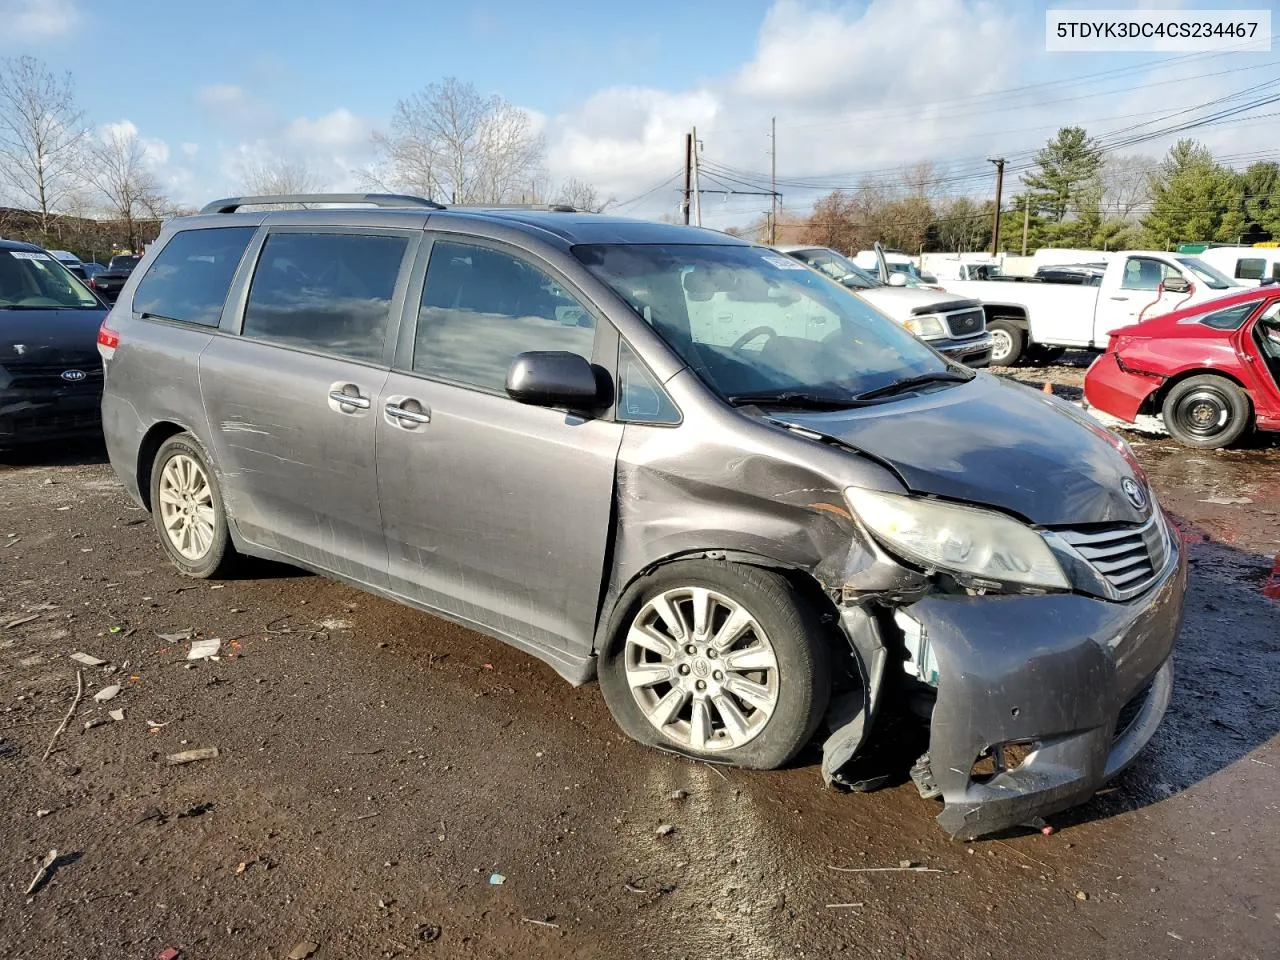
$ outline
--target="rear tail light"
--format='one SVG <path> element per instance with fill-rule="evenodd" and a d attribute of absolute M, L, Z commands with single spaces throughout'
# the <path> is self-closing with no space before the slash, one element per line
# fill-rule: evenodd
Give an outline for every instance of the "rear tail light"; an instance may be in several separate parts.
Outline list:
<path fill-rule="evenodd" d="M 98 350 L 104 361 L 112 359 L 120 341 L 119 334 L 109 326 L 109 317 L 103 321 L 98 334 Z"/>
<path fill-rule="evenodd" d="M 87 281 L 87 285 L 92 289 L 97 289 L 97 283 L 94 277 L 89 277 Z"/>

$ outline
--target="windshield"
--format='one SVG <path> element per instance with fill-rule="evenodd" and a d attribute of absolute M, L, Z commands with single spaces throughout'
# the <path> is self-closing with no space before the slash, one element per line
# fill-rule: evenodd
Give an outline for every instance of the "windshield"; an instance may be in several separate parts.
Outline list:
<path fill-rule="evenodd" d="M 795 251 L 792 255 L 837 280 L 860 289 L 870 289 L 884 285 L 878 279 L 865 272 L 848 259 L 829 249 L 812 249 L 808 250 Z"/>
<path fill-rule="evenodd" d="M 1199 258 L 1193 257 L 1179 257 L 1176 261 L 1191 271 L 1211 289 L 1223 289 L 1238 286 L 1234 281 Z"/>
<path fill-rule="evenodd" d="M 913 378 L 937 376 L 954 380 L 963 369 L 947 362 L 890 319 L 873 310 L 852 293 L 781 254 L 755 246 L 625 244 L 576 246 L 573 252 L 588 269 L 623 298 L 711 388 L 725 398 L 761 397 L 825 399 L 836 405 Z"/>
<path fill-rule="evenodd" d="M 109 269 L 113 271 L 130 271 L 136 267 L 141 257 L 123 255 L 121 256 L 116 256 L 111 259 Z"/>
<path fill-rule="evenodd" d="M 46 252 L 26 250 L 0 250 L 0 309 L 102 309 L 92 293 Z"/>

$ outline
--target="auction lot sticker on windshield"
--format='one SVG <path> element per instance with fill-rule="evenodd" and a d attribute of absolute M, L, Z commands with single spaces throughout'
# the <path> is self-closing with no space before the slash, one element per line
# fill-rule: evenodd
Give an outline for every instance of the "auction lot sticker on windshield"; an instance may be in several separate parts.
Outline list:
<path fill-rule="evenodd" d="M 41 252 L 37 252 L 13 250 L 9 252 L 15 258 L 29 260 L 38 260 L 47 261 L 50 259 L 49 255 Z"/>
<path fill-rule="evenodd" d="M 780 269 L 793 270 L 804 270 L 809 269 L 799 262 L 783 256 L 763 255 L 762 259 L 766 262 Z"/>

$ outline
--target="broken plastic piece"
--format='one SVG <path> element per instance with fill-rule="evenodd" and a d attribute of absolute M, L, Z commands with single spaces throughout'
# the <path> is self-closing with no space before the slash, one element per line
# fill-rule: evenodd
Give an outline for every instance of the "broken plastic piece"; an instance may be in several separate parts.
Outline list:
<path fill-rule="evenodd" d="M 492 873 L 489 879 L 490 885 L 500 885 L 504 884 L 506 879 L 504 875 L 497 873 Z"/>
<path fill-rule="evenodd" d="M 201 640 L 192 641 L 186 660 L 195 660 L 208 659 L 214 657 L 219 653 L 221 645 L 220 637 Z"/>
<path fill-rule="evenodd" d="M 217 747 L 208 747 L 189 750 L 169 755 L 165 758 L 170 765 L 179 765 L 209 759 L 213 759 L 219 757 L 219 751 Z"/>
<path fill-rule="evenodd" d="M 93 656 L 82 652 L 78 651 L 70 655 L 70 659 L 85 666 L 92 667 L 104 666 L 108 661 Z"/>
<path fill-rule="evenodd" d="M 103 688 L 94 694 L 94 700 L 98 702 L 106 702 L 115 698 L 120 692 L 121 688 L 119 684 L 114 684 Z"/>

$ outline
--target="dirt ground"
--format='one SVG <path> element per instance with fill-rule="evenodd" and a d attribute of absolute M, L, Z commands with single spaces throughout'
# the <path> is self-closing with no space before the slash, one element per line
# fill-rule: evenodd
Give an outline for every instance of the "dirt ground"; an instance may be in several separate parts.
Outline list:
<path fill-rule="evenodd" d="M 1138 434 L 1129 437 L 1167 506 L 1179 517 L 1194 569 L 1186 624 L 1177 649 L 1177 682 L 1168 718 L 1136 766 L 1087 805 L 1051 819 L 1053 835 L 1025 831 L 969 844 L 947 840 L 909 781 L 866 795 L 825 790 L 812 752 L 783 772 L 749 772 L 708 766 L 633 745 L 617 732 L 595 686 L 572 689 L 534 659 L 457 627 L 296 570 L 259 564 L 234 581 L 185 581 L 165 562 L 147 515 L 127 502 L 99 450 L 56 450 L 0 458 L 0 956 L 7 958 L 153 958 L 174 947 L 186 958 L 383 957 L 761 958 L 852 957 L 1277 958 L 1280 945 L 1280 443 L 1199 454 Z M 1082 363 L 1010 373 L 1078 396 Z M 109 662 L 82 670 L 86 693 L 47 760 L 42 755 L 76 694 L 77 650 Z M 158 637 L 185 631 L 222 641 L 220 660 L 187 663 L 188 642 Z M 832 867 L 896 867 L 904 860 L 939 872 L 841 872 Z M 170 766 L 167 755 L 210 746 L 218 757 Z M 24 892 L 52 849 L 59 859 L 34 894 Z M 117 683 L 121 693 L 101 704 L 92 695 Z"/>

